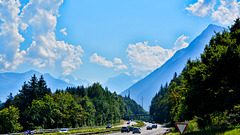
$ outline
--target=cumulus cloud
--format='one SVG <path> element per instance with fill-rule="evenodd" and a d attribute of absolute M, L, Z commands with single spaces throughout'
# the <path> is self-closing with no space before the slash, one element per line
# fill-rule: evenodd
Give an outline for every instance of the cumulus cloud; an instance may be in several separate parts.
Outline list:
<path fill-rule="evenodd" d="M 189 39 L 189 36 L 185 36 L 183 35 L 181 36 L 176 40 L 174 50 L 178 50 L 188 47 L 189 43 L 185 42 L 185 40 Z"/>
<path fill-rule="evenodd" d="M 132 67 L 136 69 L 143 70 L 153 70 L 165 63 L 174 53 L 174 51 L 172 50 L 165 49 L 159 46 L 148 46 L 148 42 L 143 42 L 145 43 L 140 42 L 135 44 L 130 44 L 127 49 L 127 56 L 129 60 Z"/>
<path fill-rule="evenodd" d="M 114 63 L 117 64 L 122 64 L 122 60 L 118 58 L 114 58 Z"/>
<path fill-rule="evenodd" d="M 21 6 L 19 1 L 11 0 L 3 0 L 1 1 L 0 2 L 0 19 L 2 22 L 0 26 L 1 31 L 0 36 L 0 70 L 5 71 L 16 69 L 19 64 L 23 63 L 23 58 L 26 53 L 25 51 L 20 51 L 20 43 L 24 41 L 24 39 L 20 33 L 19 35 L 19 33 L 20 19 L 18 15 L 20 12 L 19 7 Z"/>
<path fill-rule="evenodd" d="M 129 59 L 131 65 L 136 71 L 136 72 L 140 70 L 148 70 L 152 71 L 161 66 L 170 58 L 174 55 L 176 51 L 181 49 L 187 47 L 189 44 L 184 41 L 189 38 L 183 35 L 177 39 L 175 43 L 175 47 L 172 49 L 165 49 L 159 46 L 150 46 L 149 47 L 148 42 L 141 42 L 134 44 L 130 44 L 126 50 L 128 59 Z"/>
<path fill-rule="evenodd" d="M 19 0 L 0 0 L 0 19 L 2 22 L 0 25 L 1 32 L 0 35 L 0 70 L 5 71 L 9 70 L 13 70 L 17 68 L 19 64 L 26 63 L 31 64 L 34 66 L 52 68 L 58 70 L 65 75 L 69 74 L 82 64 L 81 58 L 84 52 L 80 45 L 76 46 L 66 43 L 63 41 L 57 41 L 56 38 L 55 31 L 57 23 L 57 17 L 59 17 L 58 11 L 59 7 L 63 2 L 63 0 L 49 0 L 45 1 L 41 0 L 29 0 L 29 3 L 20 10 L 20 4 Z M 19 30 L 26 30 L 30 26 L 33 33 L 32 42 L 29 48 L 25 50 L 20 51 L 20 43 L 24 41 L 24 39 L 20 33 L 19 35 Z M 66 35 L 66 27 L 62 31 Z"/>
<path fill-rule="evenodd" d="M 125 65 L 116 65 L 115 68 L 116 71 L 119 70 L 127 69 L 127 66 Z"/>
<path fill-rule="evenodd" d="M 221 4 L 216 11 L 213 12 L 211 17 L 212 17 L 213 20 L 217 20 L 218 21 L 222 24 L 227 25 L 232 23 L 234 19 L 235 20 L 239 15 L 240 11 L 240 2 L 237 2 L 237 0 L 229 0 L 225 1 L 221 0 Z"/>
<path fill-rule="evenodd" d="M 217 20 L 220 23 L 224 25 L 228 25 L 232 23 L 239 15 L 240 11 L 240 2 L 237 2 L 237 0 L 220 0 L 220 4 L 216 4 L 217 1 L 215 0 L 198 0 L 198 2 L 188 5 L 190 6 L 185 9 L 187 10 L 194 15 L 205 17 L 206 15 L 210 15 L 213 20 Z M 217 10 L 213 10 L 216 8 L 217 8 Z"/>
<path fill-rule="evenodd" d="M 95 53 L 90 57 L 90 62 L 95 63 L 99 65 L 100 65 L 110 68 L 110 67 L 114 67 L 114 70 L 120 70 L 127 69 L 127 66 L 126 65 L 122 65 L 122 60 L 118 58 L 114 58 L 114 62 L 106 60 L 106 58 L 98 55 L 99 54 Z"/>
<path fill-rule="evenodd" d="M 64 28 L 59 31 L 62 32 L 66 37 L 67 35 L 66 28 Z"/>
<path fill-rule="evenodd" d="M 25 58 L 27 62 L 39 67 L 45 67 L 47 66 L 52 67 L 61 71 L 63 75 L 67 75 L 74 71 L 78 67 L 82 64 L 81 58 L 84 52 L 80 45 L 76 46 L 66 43 L 63 41 L 57 41 L 54 31 L 56 27 L 59 7 L 63 2 L 63 0 L 53 0 L 49 1 L 35 0 L 30 0 L 28 4 L 23 8 L 21 15 L 22 22 L 25 24 L 23 29 L 25 29 L 29 26 L 33 27 L 32 28 L 33 34 L 33 42 L 27 50 L 27 54 L 26 58 Z M 66 28 L 60 31 L 63 31 L 63 33 L 68 34 L 65 32 Z"/>
<path fill-rule="evenodd" d="M 210 10 L 214 10 L 213 9 L 216 3 L 216 0 L 197 0 L 199 1 L 193 4 L 189 4 L 191 5 L 185 9 L 187 10 L 193 14 L 199 16 L 203 17 L 207 15 Z"/>
<path fill-rule="evenodd" d="M 113 67 L 114 65 L 111 61 L 107 61 L 106 58 L 102 57 L 103 56 L 98 56 L 97 52 L 96 54 L 95 52 L 90 58 L 90 62 L 91 62 L 107 67 Z"/>

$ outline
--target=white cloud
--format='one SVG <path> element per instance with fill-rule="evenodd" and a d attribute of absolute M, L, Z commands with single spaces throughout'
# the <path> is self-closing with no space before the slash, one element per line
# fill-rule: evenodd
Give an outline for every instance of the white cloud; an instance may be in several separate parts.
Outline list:
<path fill-rule="evenodd" d="M 132 67 L 133 68 L 135 69 L 136 75 L 134 76 L 137 76 L 137 73 L 140 71 L 144 70 L 148 71 L 148 70 L 152 71 L 161 66 L 170 58 L 175 54 L 175 52 L 183 48 L 185 48 L 189 45 L 185 40 L 189 38 L 189 37 L 182 35 L 177 39 L 175 43 L 175 47 L 172 49 L 165 49 L 159 46 L 149 46 L 147 41 L 143 43 L 141 42 L 134 44 L 130 44 L 127 49 L 126 52 L 127 52 L 127 56 Z"/>
<path fill-rule="evenodd" d="M 49 1 L 35 0 L 30 0 L 28 4 L 24 7 L 21 16 L 22 22 L 25 24 L 23 29 L 25 29 L 29 26 L 33 27 L 32 28 L 33 34 L 33 41 L 31 45 L 27 50 L 27 54 L 26 59 L 27 62 L 39 67 L 51 67 L 61 71 L 63 75 L 67 75 L 74 71 L 78 67 L 82 64 L 81 58 L 84 52 L 80 45 L 76 46 L 68 44 L 63 41 L 57 41 L 54 31 L 56 27 L 59 7 L 63 2 L 63 0 L 53 0 Z M 65 32 L 63 29 L 63 33 Z"/>
<path fill-rule="evenodd" d="M 61 32 L 66 36 L 67 36 L 66 29 L 66 28 L 62 29 L 59 31 Z"/>
<path fill-rule="evenodd" d="M 165 49 L 159 46 L 148 46 L 148 42 L 143 42 L 145 43 L 140 42 L 135 44 L 130 44 L 127 49 L 127 56 L 129 60 L 132 67 L 136 69 L 143 70 L 153 70 L 159 67 L 166 62 L 169 58 L 173 56 L 174 52 L 175 51 L 171 50 Z"/>
<path fill-rule="evenodd" d="M 127 69 L 127 66 L 122 64 L 122 60 L 118 58 L 114 58 L 114 62 L 112 62 L 105 59 L 107 58 L 97 55 L 99 54 L 95 53 L 90 57 L 90 62 L 95 63 L 99 65 L 100 65 L 110 68 L 110 67 L 114 67 L 116 71 L 119 70 Z"/>
<path fill-rule="evenodd" d="M 21 21 L 18 15 L 20 12 L 19 7 L 21 6 L 19 1 L 11 0 L 3 0 L 1 1 L 0 2 L 0 19 L 3 23 L 0 26 L 1 31 L 0 36 L 0 70 L 5 71 L 16 69 L 19 64 L 23 63 L 23 56 L 24 56 L 26 52 L 24 51 L 20 51 L 20 43 L 24 41 L 24 39 L 20 33 L 19 35 L 19 31 L 18 29 Z"/>
<path fill-rule="evenodd" d="M 193 4 L 189 4 L 191 5 L 185 9 L 187 10 L 193 14 L 199 16 L 203 17 L 207 15 L 210 10 L 214 10 L 213 9 L 216 3 L 216 0 L 197 0 L 199 1 Z"/>
<path fill-rule="evenodd" d="M 119 70 L 127 69 L 127 66 L 125 65 L 116 65 L 115 68 L 116 71 Z"/>
<path fill-rule="evenodd" d="M 114 58 L 114 63 L 117 64 L 122 64 L 122 60 L 118 58 Z"/>
<path fill-rule="evenodd" d="M 228 0 L 226 1 L 220 0 L 221 4 L 216 11 L 213 12 L 211 17 L 212 17 L 213 20 L 217 20 L 218 21 L 222 24 L 226 25 L 230 24 L 239 16 L 240 10 L 240 2 L 237 2 L 237 0 Z"/>
<path fill-rule="evenodd" d="M 102 57 L 103 56 L 98 56 L 97 53 L 94 53 L 90 58 L 90 62 L 91 62 L 107 67 L 113 67 L 114 65 L 111 61 L 107 61 L 106 58 Z"/>
<path fill-rule="evenodd" d="M 220 4 L 216 4 L 216 0 L 198 0 L 198 2 L 189 5 L 186 9 L 194 15 L 205 17 L 206 15 L 210 15 L 213 20 L 217 20 L 220 23 L 224 25 L 228 25 L 232 23 L 240 14 L 240 2 L 237 2 L 237 0 L 220 0 Z M 216 6 L 217 10 L 215 11 L 214 9 Z"/>
<path fill-rule="evenodd" d="M 178 50 L 188 47 L 189 43 L 185 42 L 185 40 L 189 39 L 189 36 L 185 36 L 183 35 L 181 36 L 176 40 L 174 50 Z"/>
<path fill-rule="evenodd" d="M 1 31 L 0 36 L 0 70 L 5 71 L 9 70 L 13 70 L 17 68 L 19 64 L 28 63 L 34 66 L 52 68 L 61 72 L 65 75 L 69 74 L 82 64 L 81 58 L 84 52 L 80 46 L 76 46 L 68 44 L 63 41 L 57 41 L 56 36 L 54 32 L 56 28 L 58 13 L 59 6 L 63 3 L 63 0 L 49 0 L 45 1 L 41 0 L 29 0 L 28 4 L 22 8 L 22 13 L 19 7 L 21 6 L 19 0 L 0 0 L 0 20 L 4 23 L 1 23 L 0 27 Z M 33 32 L 32 43 L 28 49 L 20 51 L 20 43 L 24 41 L 24 38 L 19 33 L 19 29 L 26 30 L 30 25 Z M 66 29 L 67 28 L 63 29 L 63 34 Z"/>

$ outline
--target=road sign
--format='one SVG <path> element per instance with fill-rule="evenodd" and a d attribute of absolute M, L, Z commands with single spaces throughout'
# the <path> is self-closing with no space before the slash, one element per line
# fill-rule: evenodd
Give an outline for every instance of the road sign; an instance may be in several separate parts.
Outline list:
<path fill-rule="evenodd" d="M 175 123 L 175 124 L 178 129 L 180 133 L 180 135 L 184 135 L 182 134 L 184 133 L 186 129 L 188 124 L 186 123 Z"/>

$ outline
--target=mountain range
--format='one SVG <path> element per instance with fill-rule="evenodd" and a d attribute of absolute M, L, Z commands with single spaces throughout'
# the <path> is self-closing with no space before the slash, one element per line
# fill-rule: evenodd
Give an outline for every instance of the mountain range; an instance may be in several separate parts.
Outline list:
<path fill-rule="evenodd" d="M 11 93 L 14 95 L 16 95 L 18 93 L 25 81 L 28 82 L 34 74 L 38 77 L 39 79 L 42 74 L 44 78 L 47 83 L 47 86 L 52 89 L 51 90 L 52 92 L 56 90 L 57 89 L 66 89 L 66 87 L 70 87 L 75 86 L 74 84 L 70 83 L 68 83 L 60 79 L 57 79 L 53 77 L 49 74 L 47 73 L 43 74 L 39 72 L 34 70 L 32 70 L 22 73 L 14 73 L 12 72 L 0 73 L 0 101 L 4 102 L 9 94 Z"/>
<path fill-rule="evenodd" d="M 164 86 L 167 82 L 169 83 L 173 77 L 174 73 L 180 74 L 185 66 L 188 59 L 194 60 L 195 59 L 200 56 L 201 53 L 203 53 L 205 47 L 209 42 L 211 38 L 215 33 L 216 32 L 221 32 L 225 28 L 211 24 L 203 31 L 203 32 L 190 43 L 188 47 L 177 51 L 171 58 L 160 67 L 158 68 L 147 76 L 134 84 L 130 87 L 121 93 L 122 96 L 128 95 L 128 92 L 130 92 L 130 97 L 137 102 L 137 103 L 142 105 L 142 97 L 143 99 L 143 107 L 145 110 L 149 110 L 149 107 L 152 99 L 159 90 L 162 84 Z"/>
<path fill-rule="evenodd" d="M 161 85 L 163 85 L 168 82 L 172 79 L 175 72 L 180 73 L 185 66 L 188 59 L 196 59 L 203 52 L 204 48 L 209 42 L 215 31 L 218 32 L 223 30 L 225 28 L 211 24 L 196 38 L 191 42 L 187 48 L 182 49 L 178 51 L 166 62 L 160 67 L 154 71 L 144 78 L 135 78 L 137 77 L 127 73 L 123 73 L 118 76 L 109 79 L 103 86 L 107 86 L 110 91 L 119 93 L 123 96 L 128 95 L 128 92 L 130 92 L 130 97 L 138 103 L 142 105 L 142 97 L 143 99 L 143 106 L 145 110 L 149 110 L 150 103 L 153 97 L 159 90 Z M 88 81 L 75 78 L 70 75 L 62 76 L 57 79 L 53 77 L 48 73 L 44 74 L 34 70 L 30 70 L 30 71 L 22 73 L 0 73 L 0 100 L 5 101 L 10 92 L 14 95 L 16 95 L 23 85 L 24 81 L 28 82 L 34 73 L 39 78 L 42 74 L 45 79 L 49 88 L 51 89 L 53 93 L 56 89 L 64 89 L 67 87 L 82 85 L 86 86 L 91 84 Z M 139 79 L 140 81 L 135 82 Z"/>

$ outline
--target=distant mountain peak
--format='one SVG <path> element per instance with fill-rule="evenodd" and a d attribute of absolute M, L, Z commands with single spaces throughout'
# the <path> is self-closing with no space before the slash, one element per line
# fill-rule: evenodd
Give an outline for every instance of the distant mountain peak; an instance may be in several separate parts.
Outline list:
<path fill-rule="evenodd" d="M 53 92 L 57 89 L 66 89 L 66 87 L 72 87 L 76 85 L 74 85 L 66 82 L 60 79 L 57 79 L 53 77 L 48 73 L 43 74 L 35 70 L 29 70 L 29 71 L 22 73 L 13 73 L 15 72 L 7 73 L 0 73 L 0 99 L 1 101 L 5 101 L 8 95 L 11 93 L 14 95 L 16 95 L 21 88 L 24 82 L 28 82 L 35 73 L 37 77 L 38 79 L 42 74 L 47 84 L 47 86 L 52 89 L 50 90 Z"/>
<path fill-rule="evenodd" d="M 129 91 L 135 94 L 131 94 L 131 98 L 135 100 L 138 104 L 142 104 L 142 96 L 144 100 L 144 109 L 148 111 L 152 99 L 159 90 L 162 84 L 163 85 L 167 83 L 165 82 L 170 82 L 173 77 L 174 73 L 177 72 L 177 74 L 181 73 L 188 59 L 190 58 L 194 61 L 203 52 L 205 47 L 209 42 L 212 37 L 215 33 L 216 32 L 220 32 L 224 30 L 224 28 L 213 24 L 210 24 L 205 30 L 190 43 L 188 47 L 177 51 L 169 60 L 165 62 L 162 66 L 155 70 L 147 76 L 136 83 L 121 93 L 122 96 L 127 95 Z"/>

